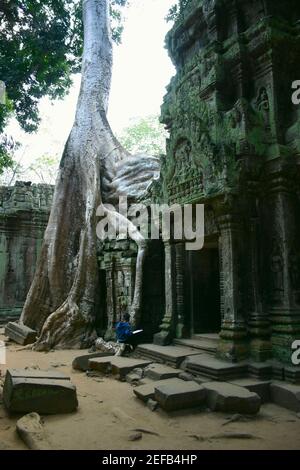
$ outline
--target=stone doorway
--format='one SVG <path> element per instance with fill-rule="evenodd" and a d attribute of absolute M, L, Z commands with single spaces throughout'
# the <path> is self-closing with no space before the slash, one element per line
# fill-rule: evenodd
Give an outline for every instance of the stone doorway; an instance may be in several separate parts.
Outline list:
<path fill-rule="evenodd" d="M 220 271 L 219 252 L 217 244 L 212 244 L 196 252 L 191 251 L 188 255 L 189 273 L 189 285 L 190 307 L 190 336 L 195 337 L 200 334 L 215 333 L 219 333 L 221 329 L 221 314 L 220 291 Z"/>

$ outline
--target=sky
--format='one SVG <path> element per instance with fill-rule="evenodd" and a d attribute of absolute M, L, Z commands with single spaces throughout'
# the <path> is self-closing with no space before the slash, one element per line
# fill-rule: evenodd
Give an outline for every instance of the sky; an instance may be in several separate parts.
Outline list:
<path fill-rule="evenodd" d="M 164 38 L 171 25 L 165 21 L 165 17 L 174 0 L 130 0 L 130 6 L 126 9 L 122 44 L 114 47 L 114 60 L 112 85 L 108 117 L 113 130 L 116 134 L 129 125 L 131 120 L 137 117 L 159 114 L 166 88 L 175 71 L 164 45 Z M 40 103 L 40 111 L 42 119 L 38 133 L 27 135 L 21 131 L 15 120 L 11 121 L 7 131 L 17 140 L 23 144 L 17 153 L 17 158 L 26 167 L 41 155 L 61 155 L 63 147 L 72 126 L 80 83 L 80 76 L 75 76 L 74 84 L 68 96 L 62 101 L 56 101 L 51 103 L 49 99 L 43 98 Z"/>

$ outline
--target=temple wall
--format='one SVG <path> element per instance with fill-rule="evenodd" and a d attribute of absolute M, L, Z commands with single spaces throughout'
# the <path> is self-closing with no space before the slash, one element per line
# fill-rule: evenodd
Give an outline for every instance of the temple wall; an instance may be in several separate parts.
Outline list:
<path fill-rule="evenodd" d="M 54 188 L 49 185 L 33 185 L 29 183 L 18 182 L 12 187 L 0 187 L 0 324 L 10 319 L 18 318 L 20 314 L 34 275 L 35 268 L 40 250 L 44 232 L 48 221 Z"/>

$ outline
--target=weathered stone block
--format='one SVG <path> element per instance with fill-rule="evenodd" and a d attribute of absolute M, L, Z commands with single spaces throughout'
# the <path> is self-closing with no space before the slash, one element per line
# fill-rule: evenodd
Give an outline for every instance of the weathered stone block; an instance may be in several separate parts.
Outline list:
<path fill-rule="evenodd" d="M 174 368 L 157 363 L 153 363 L 155 364 L 150 364 L 145 370 L 145 376 L 153 380 L 160 380 L 178 377 L 179 375 L 182 371 L 179 369 L 174 369 Z"/>
<path fill-rule="evenodd" d="M 164 410 L 171 411 L 195 407 L 204 403 L 206 395 L 206 391 L 202 386 L 190 381 L 188 382 L 176 378 L 174 379 L 170 379 L 159 382 L 155 387 L 155 399 Z"/>
<path fill-rule="evenodd" d="M 133 390 L 135 395 L 141 400 L 146 403 L 147 403 L 149 399 L 154 400 L 155 394 L 155 388 L 158 384 L 162 382 L 163 381 L 153 381 L 150 383 L 145 384 L 137 387 Z"/>
<path fill-rule="evenodd" d="M 266 403 L 270 401 L 270 386 L 271 382 L 269 381 L 264 381 L 258 380 L 254 378 L 241 378 L 243 379 L 239 379 L 231 381 L 232 384 L 235 385 L 239 386 L 244 387 L 251 392 L 253 392 L 260 396 L 262 403 Z"/>
<path fill-rule="evenodd" d="M 111 355 L 107 353 L 94 352 L 96 353 L 92 353 L 79 356 L 74 359 L 72 364 L 72 368 L 76 370 L 87 371 L 89 368 L 89 360 L 95 358 L 107 357 Z"/>
<path fill-rule="evenodd" d="M 21 345 L 26 345 L 34 343 L 36 341 L 37 333 L 37 332 L 20 323 L 13 322 L 9 322 L 6 327 L 5 330 L 5 335 L 13 341 Z"/>
<path fill-rule="evenodd" d="M 75 411 L 78 406 L 76 391 L 76 387 L 73 385 L 68 377 L 61 373 L 56 371 L 22 370 L 7 370 L 3 392 L 3 401 L 9 412 L 16 413 L 27 413 L 35 412 L 41 414 L 46 414 L 69 413 Z"/>
<path fill-rule="evenodd" d="M 207 403 L 210 409 L 214 411 L 230 412 L 244 414 L 257 414 L 261 405 L 261 398 L 255 393 L 249 391 L 245 388 L 227 383 L 223 382 L 208 382 L 203 384 L 203 386 L 207 394 Z"/>
<path fill-rule="evenodd" d="M 93 370 L 97 370 L 103 373 L 112 373 L 113 375 L 117 375 L 122 379 L 124 379 L 128 373 L 132 371 L 136 368 L 143 368 L 149 365 L 151 362 L 140 359 L 136 359 L 119 356 L 107 356 L 109 357 L 90 359 L 89 362 L 89 368 Z"/>
<path fill-rule="evenodd" d="M 291 384 L 278 382 L 271 383 L 271 401 L 278 405 L 296 412 L 300 412 L 300 386 Z"/>

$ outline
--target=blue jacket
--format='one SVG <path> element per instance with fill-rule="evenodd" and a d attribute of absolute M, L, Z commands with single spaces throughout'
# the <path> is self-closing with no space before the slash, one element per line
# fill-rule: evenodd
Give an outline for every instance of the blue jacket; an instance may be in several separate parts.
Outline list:
<path fill-rule="evenodd" d="M 116 331 L 117 341 L 120 342 L 126 342 L 127 339 L 133 334 L 132 331 L 131 325 L 127 322 L 120 321 L 122 322 L 118 322 L 116 326 Z"/>

